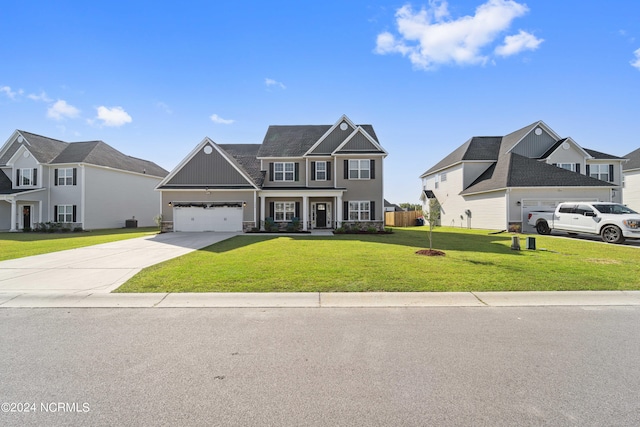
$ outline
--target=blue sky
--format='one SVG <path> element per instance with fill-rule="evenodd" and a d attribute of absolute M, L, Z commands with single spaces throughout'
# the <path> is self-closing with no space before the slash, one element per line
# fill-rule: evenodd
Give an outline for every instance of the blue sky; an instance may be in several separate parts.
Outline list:
<path fill-rule="evenodd" d="M 270 124 L 332 124 L 344 113 L 357 123 L 372 124 L 389 155 L 385 162 L 385 197 L 393 203 L 417 202 L 420 191 L 419 175 L 472 136 L 506 134 L 541 119 L 563 137 L 570 137 L 584 147 L 622 156 L 640 147 L 640 1 L 481 0 L 418 1 L 323 1 L 167 2 L 117 1 L 37 1 L 4 3 L 0 31 L 0 138 L 6 140 L 16 128 L 67 141 L 102 140 L 129 155 L 150 159 L 170 170 L 206 136 L 219 143 L 260 143 Z"/>

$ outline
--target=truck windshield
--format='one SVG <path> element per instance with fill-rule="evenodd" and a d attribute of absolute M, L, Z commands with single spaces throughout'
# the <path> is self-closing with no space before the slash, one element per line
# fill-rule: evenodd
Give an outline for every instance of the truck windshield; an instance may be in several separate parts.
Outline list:
<path fill-rule="evenodd" d="M 612 214 L 633 214 L 638 213 L 625 206 L 618 204 L 593 204 L 593 207 L 601 213 Z"/>

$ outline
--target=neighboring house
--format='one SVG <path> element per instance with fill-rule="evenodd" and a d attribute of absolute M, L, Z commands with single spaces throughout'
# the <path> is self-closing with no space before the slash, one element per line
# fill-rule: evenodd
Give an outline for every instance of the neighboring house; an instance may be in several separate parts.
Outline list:
<path fill-rule="evenodd" d="M 526 218 L 530 210 L 553 210 L 558 203 L 564 201 L 607 201 L 622 202 L 622 165 L 626 159 L 583 148 L 570 138 L 562 138 L 543 122 L 539 121 L 505 136 L 485 137 L 473 137 L 420 176 L 423 190 L 421 198 L 426 212 L 429 198 L 436 198 L 441 205 L 441 224 L 447 226 L 453 225 L 472 228 L 521 230 L 528 233 L 534 231 L 527 223 Z"/>
<path fill-rule="evenodd" d="M 79 142 L 70 143 L 22 131 L 17 129 L 0 149 L 0 230 L 14 231 L 26 228 L 34 228 L 38 223 L 55 222 L 64 223 L 69 228 L 95 229 L 125 227 L 125 220 L 135 218 L 140 226 L 151 226 L 155 224 L 153 217 L 159 214 L 160 196 L 153 190 L 168 172 L 152 162 L 125 155 L 101 141 Z"/>
<path fill-rule="evenodd" d="M 385 199 L 384 202 L 385 212 L 396 212 L 403 211 L 405 210 L 396 204 L 393 204 L 389 202 Z"/>
<path fill-rule="evenodd" d="M 640 148 L 623 157 L 629 160 L 623 166 L 623 197 L 624 203 L 632 209 L 640 212 Z"/>
<path fill-rule="evenodd" d="M 207 137 L 157 186 L 162 195 L 162 219 L 172 225 L 174 231 L 247 231 L 263 228 L 268 218 L 283 227 L 297 217 L 303 230 L 316 229 L 333 229 L 345 223 L 366 227 L 373 226 L 380 229 L 384 228 L 383 177 L 382 163 L 387 153 L 380 145 L 372 125 L 357 125 L 344 115 L 334 125 L 269 126 L 262 144 L 217 144 Z"/>

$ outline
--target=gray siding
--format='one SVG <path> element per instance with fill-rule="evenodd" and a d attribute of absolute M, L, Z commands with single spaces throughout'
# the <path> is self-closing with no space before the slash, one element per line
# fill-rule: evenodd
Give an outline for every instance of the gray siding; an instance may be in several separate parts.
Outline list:
<path fill-rule="evenodd" d="M 0 201 L 0 230 L 9 230 L 10 226 L 11 204 L 7 202 Z"/>
<path fill-rule="evenodd" d="M 341 149 L 340 152 L 347 152 L 360 151 L 369 152 L 373 151 L 376 152 L 380 152 L 378 148 L 373 145 L 369 139 L 360 132 L 359 132 L 351 138 Z"/>
<path fill-rule="evenodd" d="M 282 159 L 275 159 L 263 160 L 262 165 L 266 173 L 263 188 L 268 189 L 268 188 L 295 187 L 304 187 L 306 183 L 306 162 L 302 159 L 297 159 L 286 158 Z M 278 162 L 293 163 L 298 166 L 294 166 L 298 171 L 298 179 L 293 181 L 278 181 L 272 180 L 271 171 L 273 163 L 280 163 Z"/>
<path fill-rule="evenodd" d="M 215 149 L 211 147 L 213 150 L 210 154 L 206 154 L 202 149 L 165 185 L 208 185 L 212 187 L 221 186 L 250 186 L 250 184 L 238 171 L 232 164 Z"/>
<path fill-rule="evenodd" d="M 536 135 L 534 131 L 531 132 L 526 136 L 523 139 L 513 150 L 512 152 L 530 158 L 539 158 L 551 147 L 556 143 L 555 139 L 542 128 L 542 135 Z"/>
<path fill-rule="evenodd" d="M 311 154 L 331 154 L 339 145 L 343 143 L 346 138 L 354 131 L 354 128 L 347 123 L 343 122 L 335 128 L 316 148 Z M 343 123 L 347 124 L 347 130 L 341 130 L 339 126 Z"/>
<path fill-rule="evenodd" d="M 383 171 L 382 164 L 384 159 L 380 156 L 375 156 L 367 157 L 359 156 L 354 158 L 360 158 L 358 159 L 369 158 L 375 160 L 375 179 L 370 179 L 354 180 L 344 179 L 344 159 L 348 159 L 348 157 L 341 157 L 336 159 L 335 166 L 337 170 L 337 179 L 336 186 L 346 188 L 347 190 L 344 195 L 343 202 L 354 201 L 374 201 L 376 204 L 375 221 L 383 220 L 384 205 L 383 200 Z"/>

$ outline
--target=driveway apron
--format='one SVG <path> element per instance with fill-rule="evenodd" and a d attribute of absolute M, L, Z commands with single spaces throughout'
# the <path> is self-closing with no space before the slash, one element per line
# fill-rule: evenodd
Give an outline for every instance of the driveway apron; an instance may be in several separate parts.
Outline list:
<path fill-rule="evenodd" d="M 120 286 L 144 268 L 194 251 L 232 237 L 240 233 L 216 233 L 212 232 L 190 233 L 173 232 L 119 241 L 0 262 L 0 292 L 33 293 L 108 293 Z"/>

